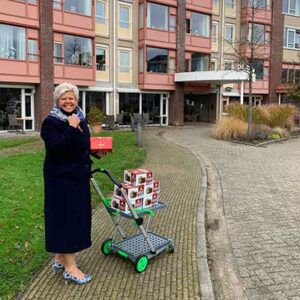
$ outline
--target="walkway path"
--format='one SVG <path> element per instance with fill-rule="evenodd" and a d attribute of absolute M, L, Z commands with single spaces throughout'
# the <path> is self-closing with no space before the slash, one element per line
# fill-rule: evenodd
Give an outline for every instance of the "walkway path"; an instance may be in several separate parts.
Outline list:
<path fill-rule="evenodd" d="M 111 236 L 113 227 L 108 215 L 102 206 L 95 211 L 93 217 L 93 227 L 92 232 L 93 246 L 79 255 L 78 262 L 84 271 L 89 271 L 94 277 L 90 284 L 83 286 L 71 284 L 65 286 L 61 274 L 52 275 L 48 263 L 36 276 L 21 299 L 123 299 L 154 299 L 200 299 L 200 289 L 196 247 L 197 243 L 196 233 L 197 223 L 197 209 L 199 201 L 200 187 L 200 172 L 199 161 L 189 152 L 180 147 L 161 139 L 157 135 L 158 129 L 145 131 L 144 140 L 148 152 L 145 167 L 153 170 L 156 176 L 161 182 L 161 199 L 168 205 L 167 209 L 157 214 L 153 220 L 152 231 L 174 239 L 175 249 L 175 254 L 164 253 L 150 261 L 148 268 L 144 273 L 139 274 L 134 271 L 133 264 L 123 259 L 113 255 L 106 257 L 100 253 L 99 249 L 102 241 Z"/>
<path fill-rule="evenodd" d="M 213 258 L 219 258 L 223 256 L 224 264 L 231 266 L 231 270 L 226 270 L 217 262 L 216 266 L 220 272 L 217 276 L 222 282 L 217 282 L 216 299 L 300 299 L 300 144 L 300 139 L 293 139 L 280 144 L 273 144 L 263 148 L 247 146 L 214 140 L 209 137 L 210 127 L 202 126 L 203 127 L 167 128 L 163 136 L 168 140 L 180 144 L 193 152 L 206 162 L 208 173 L 212 172 L 212 183 L 220 197 L 214 197 L 216 202 L 221 200 L 221 205 L 217 204 L 215 208 L 218 212 L 207 212 L 216 215 L 215 222 L 208 225 L 210 229 L 218 231 L 221 226 L 226 231 L 223 236 L 223 240 L 219 240 L 211 245 L 211 254 Z M 238 292 L 234 294 L 232 287 L 223 285 L 227 280 L 237 286 Z M 230 273 L 231 278 L 226 278 L 226 272 Z M 219 248 L 218 242 L 225 248 Z M 221 255 L 217 256 L 218 250 Z"/>

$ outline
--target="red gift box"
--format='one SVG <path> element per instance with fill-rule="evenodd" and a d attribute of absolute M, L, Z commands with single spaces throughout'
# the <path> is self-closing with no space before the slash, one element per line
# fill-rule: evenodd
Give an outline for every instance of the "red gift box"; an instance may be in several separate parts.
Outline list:
<path fill-rule="evenodd" d="M 91 153 L 104 152 L 112 152 L 112 148 L 113 138 L 111 137 L 91 137 L 90 140 L 90 149 Z"/>

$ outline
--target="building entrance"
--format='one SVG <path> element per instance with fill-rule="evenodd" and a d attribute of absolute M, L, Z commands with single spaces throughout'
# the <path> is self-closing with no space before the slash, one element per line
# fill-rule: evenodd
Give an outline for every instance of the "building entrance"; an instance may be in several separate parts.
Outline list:
<path fill-rule="evenodd" d="M 185 96 L 184 109 L 184 122 L 209 122 L 209 110 L 210 96 L 209 94 L 205 95 L 201 94 L 186 94 Z"/>

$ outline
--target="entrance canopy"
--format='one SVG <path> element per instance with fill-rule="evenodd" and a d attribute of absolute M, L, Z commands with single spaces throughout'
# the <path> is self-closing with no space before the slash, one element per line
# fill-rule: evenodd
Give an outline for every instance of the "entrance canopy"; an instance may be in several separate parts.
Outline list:
<path fill-rule="evenodd" d="M 206 83 L 217 84 L 236 83 L 246 81 L 250 80 L 249 79 L 248 73 L 244 71 L 227 70 L 225 71 L 204 71 L 188 72 L 176 73 L 175 76 L 175 82 L 191 82 Z M 255 74 L 253 74 L 253 81 L 255 81 Z"/>

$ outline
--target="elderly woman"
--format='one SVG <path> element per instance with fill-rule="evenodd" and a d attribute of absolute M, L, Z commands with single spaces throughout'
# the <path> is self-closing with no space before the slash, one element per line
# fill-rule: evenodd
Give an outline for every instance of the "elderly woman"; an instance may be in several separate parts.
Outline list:
<path fill-rule="evenodd" d="M 70 280 L 78 284 L 85 284 L 91 280 L 91 276 L 82 272 L 76 264 L 75 253 L 91 246 L 91 203 L 90 186 L 89 182 L 91 171 L 91 162 L 89 154 L 90 140 L 90 136 L 86 121 L 82 112 L 78 106 L 78 100 L 79 92 L 77 87 L 69 83 L 62 83 L 55 88 L 54 93 L 55 106 L 43 122 L 41 129 L 41 136 L 45 142 L 46 154 L 44 165 L 45 219 L 45 233 L 46 251 L 54 253 L 54 259 L 52 263 L 52 269 L 54 272 L 60 269 L 64 269 L 63 276 L 66 282 Z"/>

